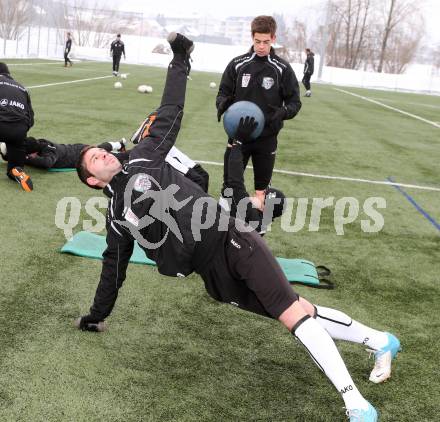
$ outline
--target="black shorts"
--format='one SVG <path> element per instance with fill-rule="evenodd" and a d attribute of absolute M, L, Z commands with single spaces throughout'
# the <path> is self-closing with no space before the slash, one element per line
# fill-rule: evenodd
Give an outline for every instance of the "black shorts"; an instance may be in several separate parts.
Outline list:
<path fill-rule="evenodd" d="M 258 314 L 276 319 L 299 298 L 293 290 L 281 268 L 264 241 L 255 231 L 247 233 L 240 232 L 234 227 L 229 230 L 222 248 L 218 250 L 210 266 L 200 273 L 205 283 L 205 287 L 210 296 L 219 301 L 232 304 L 241 308 Z"/>

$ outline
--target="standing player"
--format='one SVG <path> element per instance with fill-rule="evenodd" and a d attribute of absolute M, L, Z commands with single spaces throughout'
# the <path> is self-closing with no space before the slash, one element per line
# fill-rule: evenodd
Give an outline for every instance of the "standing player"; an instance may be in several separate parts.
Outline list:
<path fill-rule="evenodd" d="M 232 103 L 244 100 L 256 103 L 261 109 L 265 115 L 266 125 L 260 137 L 254 142 L 243 147 L 243 162 L 244 168 L 251 156 L 254 170 L 254 185 L 257 196 L 264 200 L 264 193 L 270 182 L 274 166 L 277 147 L 277 136 L 283 125 L 284 120 L 291 119 L 298 113 L 301 107 L 298 82 L 294 72 L 287 62 L 275 54 L 272 44 L 276 42 L 276 21 L 270 16 L 258 16 L 252 21 L 251 30 L 253 45 L 248 53 L 234 58 L 228 65 L 223 74 L 216 101 L 218 122 L 221 116 Z M 227 169 L 228 158 L 230 151 L 227 146 L 224 157 L 224 189 L 228 178 Z M 227 142 L 230 146 L 231 139 Z"/>
<path fill-rule="evenodd" d="M 69 31 L 67 34 L 67 38 L 64 53 L 64 60 L 65 62 L 64 67 L 70 66 L 72 66 L 72 62 L 68 56 L 71 50 L 72 42 L 71 34 Z"/>
<path fill-rule="evenodd" d="M 0 63 L 0 139 L 4 142 L 8 149 L 9 159 L 7 167 L 7 176 L 11 179 L 19 183 L 22 188 L 28 192 L 33 191 L 33 185 L 30 176 L 25 173 L 23 169 L 25 164 L 25 147 L 24 143 L 28 130 L 34 125 L 34 113 L 32 108 L 31 101 L 28 91 L 11 77 L 8 67 L 5 63 Z"/>
<path fill-rule="evenodd" d="M 305 347 L 319 367 L 341 394 L 351 421 L 377 422 L 377 412 L 356 387 L 331 337 L 365 344 L 376 351 L 376 368 L 381 361 L 386 363 L 379 375 L 382 381 L 390 375 L 392 358 L 396 355 L 400 345 L 397 339 L 390 334 L 374 330 L 350 319 L 347 315 L 333 309 L 315 306 L 297 295 L 292 289 L 277 262 L 260 236 L 242 223 L 222 213 L 216 201 L 166 163 L 165 158 L 175 142 L 180 128 L 185 98 L 189 55 L 193 48 L 193 43 L 182 35 L 173 33 L 168 37 L 174 56 L 169 66 L 161 104 L 153 122 L 147 119 L 148 133 L 130 153 L 128 163 L 123 166 L 106 152 L 93 147 L 83 151 L 78 167 L 79 178 L 90 187 L 104 189 L 104 193 L 111 198 L 107 215 L 107 247 L 104 253 L 101 276 L 89 314 L 76 321 L 78 328 L 89 331 L 100 331 L 103 322 L 113 310 L 119 291 L 126 276 L 126 270 L 136 240 L 149 258 L 154 260 L 161 274 L 177 277 L 186 276 L 195 271 L 203 278 L 207 291 L 213 298 L 280 321 Z"/>
<path fill-rule="evenodd" d="M 121 39 L 121 34 L 117 34 L 116 38 L 111 44 L 110 50 L 110 54 L 113 59 L 113 76 L 118 76 L 119 70 L 119 66 L 122 54 L 124 55 L 124 59 L 126 58 L 125 53 L 125 47 L 124 43 Z"/>
<path fill-rule="evenodd" d="M 304 75 L 302 81 L 303 84 L 306 90 L 305 96 L 307 97 L 311 97 L 311 88 L 310 79 L 314 72 L 314 53 L 308 48 L 306 48 L 305 51 L 307 56 L 304 65 L 304 72 L 303 70 Z"/>

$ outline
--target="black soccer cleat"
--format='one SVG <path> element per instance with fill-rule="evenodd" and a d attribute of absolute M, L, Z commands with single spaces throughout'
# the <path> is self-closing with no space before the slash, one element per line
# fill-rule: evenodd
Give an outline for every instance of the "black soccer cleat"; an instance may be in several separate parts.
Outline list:
<path fill-rule="evenodd" d="M 193 52 L 194 48 L 194 43 L 182 34 L 174 32 L 172 32 L 168 35 L 167 40 L 170 45 L 173 52 L 176 53 L 181 53 L 189 55 Z"/>
<path fill-rule="evenodd" d="M 187 68 L 186 70 L 188 76 L 191 69 L 191 62 L 192 60 L 190 55 L 194 50 L 194 43 L 182 34 L 174 32 L 172 32 L 168 35 L 167 39 L 169 43 L 174 54 L 182 54 L 185 56 L 184 60 Z"/>

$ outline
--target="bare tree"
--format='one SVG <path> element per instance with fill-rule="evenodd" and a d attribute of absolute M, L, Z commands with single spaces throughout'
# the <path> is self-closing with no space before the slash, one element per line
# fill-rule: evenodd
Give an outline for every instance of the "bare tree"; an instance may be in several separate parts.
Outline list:
<path fill-rule="evenodd" d="M 0 0 L 0 35 L 2 38 L 11 40 L 19 38 L 25 25 L 28 24 L 32 16 L 32 8 L 30 3 L 25 0 Z"/>
<path fill-rule="evenodd" d="M 439 73 L 440 69 L 440 44 L 437 44 L 433 51 L 433 55 L 434 59 L 433 65 L 436 70 L 437 73 Z"/>
<path fill-rule="evenodd" d="M 305 23 L 296 19 L 295 19 L 290 26 L 286 26 L 286 29 L 284 34 L 285 44 L 285 49 L 281 52 L 284 58 L 289 61 L 301 62 L 302 58 L 301 54 L 307 46 L 307 29 Z"/>
<path fill-rule="evenodd" d="M 331 18 L 329 30 L 329 39 L 327 49 L 329 53 L 328 64 L 334 66 L 356 69 L 360 67 L 363 58 L 365 46 L 365 39 L 368 33 L 369 25 L 370 0 L 338 0 L 331 3 L 331 10 L 330 14 Z"/>
<path fill-rule="evenodd" d="M 419 15 L 414 15 L 401 22 L 400 26 L 391 33 L 388 40 L 386 52 L 383 57 L 383 68 L 386 72 L 399 74 L 404 72 L 411 61 L 412 61 L 416 54 L 424 32 L 424 23 L 423 18 Z"/>
<path fill-rule="evenodd" d="M 387 9 L 385 22 L 385 26 L 383 30 L 382 42 L 377 70 L 378 72 L 382 72 L 386 54 L 387 47 L 390 36 L 397 26 L 403 22 L 408 18 L 420 13 L 414 0 L 386 0 Z"/>

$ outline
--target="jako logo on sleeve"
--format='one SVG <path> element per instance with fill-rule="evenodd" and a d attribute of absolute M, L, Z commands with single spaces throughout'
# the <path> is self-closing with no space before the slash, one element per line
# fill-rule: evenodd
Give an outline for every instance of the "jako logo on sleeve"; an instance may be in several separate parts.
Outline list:
<path fill-rule="evenodd" d="M 11 106 L 13 106 L 21 109 L 24 110 L 24 108 L 25 108 L 23 104 L 17 101 L 13 100 L 12 99 L 9 103 L 8 100 L 7 99 L 4 99 L 0 100 L 0 106 L 6 107 L 8 104 Z"/>

